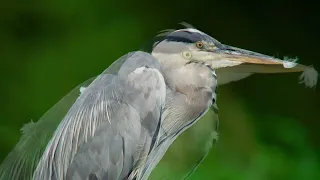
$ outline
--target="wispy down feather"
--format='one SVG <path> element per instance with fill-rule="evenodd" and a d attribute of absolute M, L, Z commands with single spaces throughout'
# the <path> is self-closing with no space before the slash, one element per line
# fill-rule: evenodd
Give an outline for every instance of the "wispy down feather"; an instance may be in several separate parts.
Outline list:
<path fill-rule="evenodd" d="M 316 86 L 318 79 L 318 73 L 314 68 L 313 66 L 304 66 L 304 70 L 302 74 L 300 75 L 299 80 L 300 80 L 299 83 L 304 83 L 306 87 L 311 87 L 311 88 Z M 297 57 L 295 58 L 284 57 L 284 59 L 283 64 L 284 68 L 293 68 L 300 64 L 296 63 L 298 62 L 298 58 Z"/>

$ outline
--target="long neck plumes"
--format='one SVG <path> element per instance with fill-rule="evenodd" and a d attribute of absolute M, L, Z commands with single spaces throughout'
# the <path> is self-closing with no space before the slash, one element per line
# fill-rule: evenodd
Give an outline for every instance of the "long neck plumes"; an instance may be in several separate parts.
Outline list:
<path fill-rule="evenodd" d="M 214 72 L 208 67 L 200 63 L 189 63 L 185 60 L 180 58 L 179 55 L 173 55 L 167 56 L 154 53 L 153 55 L 160 61 L 161 71 L 165 79 L 167 86 L 166 99 L 166 103 L 163 114 L 163 120 L 159 134 L 159 139 L 149 157 L 153 158 L 148 158 L 142 174 L 142 180 L 145 180 L 164 155 L 167 150 L 176 138 L 183 132 L 197 121 L 201 116 L 205 114 L 208 109 L 214 102 L 216 97 L 215 93 L 216 83 L 216 78 Z"/>

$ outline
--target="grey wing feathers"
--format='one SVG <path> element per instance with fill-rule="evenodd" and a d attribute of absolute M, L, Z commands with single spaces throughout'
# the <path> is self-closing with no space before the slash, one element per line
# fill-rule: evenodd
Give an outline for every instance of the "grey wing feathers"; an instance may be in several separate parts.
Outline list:
<path fill-rule="evenodd" d="M 140 155 L 151 148 L 152 140 L 156 135 L 156 130 L 160 120 L 162 107 L 163 107 L 165 98 L 165 85 L 163 77 L 159 71 L 159 64 L 151 55 L 141 52 L 135 52 L 127 55 L 118 73 L 114 75 L 103 73 L 91 83 L 70 109 L 55 132 L 44 153 L 40 161 L 34 174 L 34 180 L 43 179 L 64 179 L 68 175 L 68 179 L 107 178 L 111 180 L 127 176 L 132 169 L 139 161 L 141 157 Z"/>
<path fill-rule="evenodd" d="M 65 96 L 57 103 L 51 108 L 36 122 L 32 122 L 25 124 L 21 130 L 22 132 L 22 136 L 17 144 L 13 149 L 3 161 L 0 166 L 0 180 L 28 180 L 32 179 L 32 175 L 45 148 L 55 130 L 72 105 L 75 101 L 79 95 L 79 91 L 80 87 L 87 87 L 97 77 L 94 77 L 87 80 L 76 87 Z M 107 68 L 104 72 L 106 74 L 116 74 L 119 70 L 121 66 L 130 54 L 127 54 L 121 57 Z"/>
<path fill-rule="evenodd" d="M 32 179 L 32 175 L 45 148 L 51 137 L 61 120 L 66 114 L 68 110 L 75 101 L 79 94 L 79 90 L 81 86 L 88 86 L 95 78 L 91 78 L 75 88 L 69 93 L 64 97 L 42 116 L 37 122 L 31 122 L 23 126 L 22 130 L 22 136 L 17 144 L 9 154 L 4 160 L 0 166 L 0 180 L 28 180 Z"/>
<path fill-rule="evenodd" d="M 89 86 L 96 77 L 94 77 L 87 80 L 76 87 L 65 96 L 57 103 L 51 108 L 36 122 L 32 122 L 25 124 L 21 130 L 22 132 L 22 136 L 17 144 L 13 149 L 3 161 L 0 166 L 0 180 L 28 180 L 32 179 L 32 175 L 47 144 L 50 140 L 55 130 L 72 105 L 75 101 L 79 95 L 79 90 L 81 87 L 85 87 Z M 104 74 L 117 74 L 120 68 L 125 61 L 133 53 L 129 53 L 121 57 L 116 61 L 109 66 L 104 72 Z"/>

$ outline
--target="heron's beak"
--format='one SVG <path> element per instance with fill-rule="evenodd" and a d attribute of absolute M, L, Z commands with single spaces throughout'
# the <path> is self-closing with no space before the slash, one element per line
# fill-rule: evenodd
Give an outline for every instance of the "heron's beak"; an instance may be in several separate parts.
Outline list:
<path fill-rule="evenodd" d="M 220 46 L 210 50 L 213 58 L 211 61 L 211 65 L 213 69 L 215 69 L 219 80 L 219 74 L 224 74 L 220 76 L 229 77 L 228 82 L 233 81 L 239 80 L 248 76 L 254 73 L 275 73 L 298 72 L 303 72 L 300 78 L 306 85 L 312 87 L 316 85 L 318 77 L 318 73 L 313 67 L 300 64 L 296 63 L 297 59 L 289 59 L 283 60 L 266 55 L 242 49 L 226 45 L 221 44 Z M 232 73 L 232 77 L 230 76 Z"/>

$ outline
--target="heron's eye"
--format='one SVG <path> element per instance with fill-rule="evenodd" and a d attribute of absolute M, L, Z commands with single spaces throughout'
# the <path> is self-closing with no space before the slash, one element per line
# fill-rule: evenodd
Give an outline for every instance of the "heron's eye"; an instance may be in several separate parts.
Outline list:
<path fill-rule="evenodd" d="M 196 46 L 200 49 L 202 49 L 204 46 L 203 42 L 199 41 L 200 42 L 196 42 Z"/>

